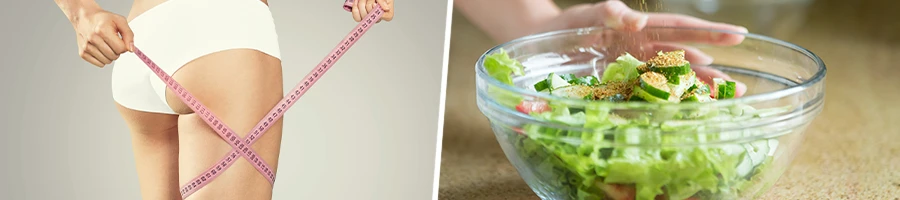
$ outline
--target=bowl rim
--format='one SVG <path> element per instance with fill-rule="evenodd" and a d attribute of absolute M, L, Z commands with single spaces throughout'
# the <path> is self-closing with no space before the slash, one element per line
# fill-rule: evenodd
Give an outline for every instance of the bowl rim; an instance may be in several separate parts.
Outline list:
<path fill-rule="evenodd" d="M 750 38 L 770 43 L 791 49 L 805 55 L 813 60 L 818 68 L 817 72 L 810 78 L 799 83 L 786 88 L 773 91 L 749 95 L 736 98 L 719 100 L 714 102 L 684 102 L 676 104 L 664 104 L 645 102 L 614 102 L 593 101 L 561 97 L 529 90 L 514 86 L 505 84 L 491 76 L 485 71 L 484 62 L 486 57 L 492 53 L 497 52 L 512 45 L 526 43 L 532 40 L 573 33 L 580 34 L 588 33 L 600 30 L 609 30 L 619 32 L 624 32 L 624 31 L 602 26 L 586 27 L 545 32 L 525 36 L 502 43 L 491 48 L 484 52 L 479 58 L 475 64 L 477 78 L 486 81 L 488 85 L 512 92 L 524 96 L 530 96 L 551 101 L 564 102 L 569 105 L 606 104 L 611 107 L 626 107 L 669 106 L 681 107 L 698 106 L 711 106 L 730 105 L 764 101 L 776 99 L 802 92 L 822 81 L 825 77 L 827 72 L 827 68 L 824 62 L 820 57 L 809 50 L 798 45 L 778 39 L 767 36 L 757 34 L 715 29 L 705 28 L 662 26 L 648 26 L 639 31 L 667 29 L 703 31 L 731 34 L 738 34 L 744 36 L 744 40 Z"/>

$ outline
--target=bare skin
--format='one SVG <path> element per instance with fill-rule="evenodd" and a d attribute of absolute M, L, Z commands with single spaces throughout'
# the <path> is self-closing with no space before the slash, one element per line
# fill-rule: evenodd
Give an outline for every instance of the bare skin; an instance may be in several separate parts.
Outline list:
<path fill-rule="evenodd" d="M 142 112 L 118 106 L 121 114 L 126 120 L 131 131 L 143 199 L 180 199 L 179 187 L 197 176 L 232 149 L 229 145 L 225 142 L 187 106 L 174 96 L 171 90 L 167 90 L 166 94 L 169 104 L 179 115 L 172 115 Z M 280 60 L 258 51 L 245 49 L 235 49 L 210 54 L 199 58 L 187 64 L 172 76 L 243 138 L 249 131 L 283 96 L 281 64 Z M 271 199 L 272 185 L 245 160 L 240 159 L 213 182 L 197 191 L 186 199 Z M 279 120 L 253 145 L 253 149 L 277 172 L 277 167 L 283 122 Z"/>
<path fill-rule="evenodd" d="M 255 50 L 239 49 L 219 52 L 201 57 L 187 64 L 172 76 L 184 87 L 243 138 L 251 129 L 283 96 L 281 60 Z M 225 142 L 186 105 L 179 100 L 171 90 L 167 90 L 166 94 L 170 107 L 178 113 L 178 146 L 179 150 L 178 161 L 178 175 L 179 185 L 183 185 L 200 174 L 229 152 L 233 148 Z M 225 171 L 215 180 L 192 195 L 187 199 L 271 199 L 272 185 L 245 159 L 239 159 L 235 164 Z M 278 159 L 282 135 L 282 120 L 278 120 L 252 147 L 277 173 Z"/>
<path fill-rule="evenodd" d="M 130 129 L 142 199 L 151 200 L 166 200 L 181 199 L 179 191 L 180 187 L 200 174 L 233 149 L 223 140 L 171 91 L 167 89 L 166 94 L 168 105 L 178 114 L 174 115 L 136 111 L 117 104 L 117 108 Z M 281 60 L 258 51 L 249 49 L 233 49 L 206 55 L 191 61 L 171 76 L 242 137 L 283 97 L 283 85 Z M 127 22 L 167 0 L 136 0 L 127 18 L 104 10 L 92 0 L 54 0 L 73 24 L 79 48 L 79 55 L 86 61 L 101 68 L 113 62 L 123 53 L 132 51 L 133 35 Z M 226 170 L 215 180 L 187 198 L 188 200 L 203 199 L 272 199 L 272 186 L 246 159 L 239 159 L 236 163 Z M 282 120 L 278 120 L 252 147 L 276 173 L 282 136 Z M 393 0 L 367 0 L 360 6 L 355 6 L 351 15 L 358 22 L 361 14 L 370 12 L 374 3 L 380 4 L 386 14 L 381 20 L 390 21 L 393 16 Z M 267 0 L 259 0 L 267 5 Z"/>
<path fill-rule="evenodd" d="M 179 166 L 178 159 L 179 152 L 178 125 L 178 115 L 173 115 L 143 112 L 133 110 L 117 105 L 119 111 L 130 130 L 132 138 L 132 143 L 138 175 L 142 199 L 154 200 L 171 199 L 180 199 L 178 175 Z"/>

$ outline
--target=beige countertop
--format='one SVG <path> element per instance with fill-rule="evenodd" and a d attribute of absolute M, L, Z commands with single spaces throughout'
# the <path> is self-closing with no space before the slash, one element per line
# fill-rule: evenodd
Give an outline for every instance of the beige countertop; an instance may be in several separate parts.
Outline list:
<path fill-rule="evenodd" d="M 900 99 L 900 20 L 900 4 L 892 1 L 860 1 L 818 0 L 811 8 L 807 21 L 794 36 L 785 39 L 809 49 L 821 57 L 829 68 L 826 83 L 826 103 L 823 111 L 807 130 L 804 141 L 793 164 L 763 199 L 900 199 L 900 107 L 894 106 Z M 509 163 L 499 146 L 485 118 L 476 107 L 473 65 L 479 55 L 495 44 L 467 21 L 458 13 L 454 13 L 451 43 L 439 192 L 439 199 L 538 199 Z"/>

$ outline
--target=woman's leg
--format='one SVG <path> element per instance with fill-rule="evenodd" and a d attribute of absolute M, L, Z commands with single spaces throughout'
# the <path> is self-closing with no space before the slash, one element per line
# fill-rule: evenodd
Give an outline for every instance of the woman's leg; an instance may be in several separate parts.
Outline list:
<path fill-rule="evenodd" d="M 179 83 L 243 138 L 283 96 L 281 61 L 276 58 L 255 50 L 245 49 L 236 49 L 214 53 L 195 59 L 177 71 L 173 76 Z M 182 113 L 178 121 L 180 146 L 179 163 L 179 183 L 182 185 L 199 175 L 228 153 L 232 148 L 170 91 L 166 91 L 169 106 L 178 113 Z M 272 186 L 245 158 L 239 158 L 237 162 L 209 184 L 187 198 L 189 199 L 271 199 Z M 280 146 L 282 127 L 280 120 L 251 147 L 276 171 Z"/>
<path fill-rule="evenodd" d="M 131 132 L 133 148 L 136 164 L 142 198 L 145 200 L 171 200 L 180 198 L 178 176 L 178 115 L 174 115 L 143 112 L 130 109 L 117 104 L 117 108 L 125 120 Z"/>

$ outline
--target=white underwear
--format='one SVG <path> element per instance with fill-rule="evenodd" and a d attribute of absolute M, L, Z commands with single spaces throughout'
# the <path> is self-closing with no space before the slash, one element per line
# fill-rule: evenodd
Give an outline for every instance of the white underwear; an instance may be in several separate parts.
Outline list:
<path fill-rule="evenodd" d="M 254 49 L 280 59 L 280 51 L 274 21 L 268 6 L 259 0 L 168 0 L 135 17 L 129 24 L 134 33 L 134 45 L 139 48 L 167 73 L 172 75 L 185 64 L 205 55 L 231 49 Z M 115 101 L 123 106 L 134 110 L 157 113 L 176 114 L 168 105 L 165 95 L 166 88 L 164 83 L 133 53 L 124 53 L 114 64 L 112 75 L 112 94 Z"/>

